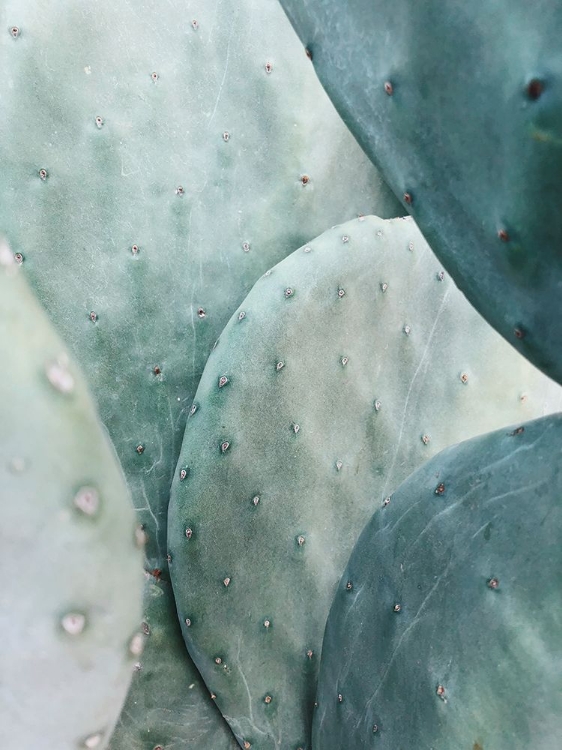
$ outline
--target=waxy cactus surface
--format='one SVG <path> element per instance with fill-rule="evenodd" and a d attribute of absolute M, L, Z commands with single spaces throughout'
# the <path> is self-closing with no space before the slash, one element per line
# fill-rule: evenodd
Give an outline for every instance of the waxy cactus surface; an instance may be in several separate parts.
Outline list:
<path fill-rule="evenodd" d="M 146 534 L 146 570 L 169 581 L 166 532 L 169 491 L 188 413 L 208 354 L 229 317 L 261 274 L 299 245 L 337 221 L 375 210 L 392 217 L 402 210 L 341 121 L 315 77 L 292 28 L 275 0 L 136 0 L 132 2 L 108 0 L 7 0 L 0 9 L 0 59 L 2 67 L 0 138 L 0 221 L 24 270 L 87 376 L 131 487 L 135 509 Z M 132 686 L 143 701 L 142 674 Z M 186 676 L 194 670 L 184 650 Z"/>
<path fill-rule="evenodd" d="M 40 299 L 86 373 L 130 484 L 137 513 L 147 532 L 147 568 L 166 571 L 166 517 L 170 485 L 181 444 L 185 419 L 209 352 L 231 314 L 262 273 L 309 238 L 340 220 L 376 210 L 389 217 L 402 210 L 349 134 L 316 79 L 296 36 L 277 2 L 214 0 L 141 0 L 134 2 L 70 0 L 7 0 L 0 10 L 0 59 L 2 67 L 0 139 L 0 221 Z"/>
<path fill-rule="evenodd" d="M 172 748 L 179 750 L 194 748 L 205 750 L 236 750 L 238 746 L 226 722 L 220 713 L 192 662 L 186 656 L 170 582 L 158 579 L 148 574 L 145 586 L 143 624 L 142 629 L 145 639 L 144 649 L 136 664 L 131 689 L 109 746 L 108 750 L 151 750 L 156 747 L 166 750 Z"/>
<path fill-rule="evenodd" d="M 562 3 L 520 0 L 394 0 L 356 0 L 344 4 L 337 0 L 280 0 L 312 59 L 319 77 L 346 123 L 417 223 L 431 247 L 473 305 L 514 346 L 551 377 L 562 381 L 562 328 L 559 324 L 562 289 L 562 221 L 559 180 L 562 169 L 562 58 L 560 51 Z"/>
<path fill-rule="evenodd" d="M 339 585 L 328 620 L 323 646 L 314 728 L 314 750 L 419 748 L 489 750 L 548 750 L 559 747 L 562 734 L 562 508 L 560 481 L 562 469 L 562 415 L 558 414 L 481 436 L 441 452 L 395 490 L 387 507 L 374 515 L 359 539 Z"/>
<path fill-rule="evenodd" d="M 260 280 L 230 320 L 206 366 L 188 422 L 173 487 L 168 528 L 172 578 L 184 637 L 194 661 L 241 744 L 248 742 L 252 748 L 310 748 L 310 733 L 323 630 L 332 598 L 355 541 L 375 509 L 382 509 L 391 490 L 427 459 L 450 444 L 519 419 L 524 420 L 560 408 L 562 390 L 512 349 L 470 306 L 440 266 L 411 219 L 383 220 L 368 216 L 331 229 L 278 264 Z"/>
<path fill-rule="evenodd" d="M 0 746 L 36 750 L 105 749 L 130 683 L 134 663 L 142 649 L 141 619 L 142 557 L 130 497 L 121 471 L 83 379 L 28 288 L 10 250 L 0 244 L 0 451 L 0 545 L 4 562 L 0 592 Z"/>
<path fill-rule="evenodd" d="M 551 750 L 562 747 L 558 551 L 549 556 L 558 528 L 560 416 L 527 423 L 562 408 L 561 258 L 562 223 L 558 202 L 562 155 L 562 9 L 553 2 L 366 0 L 7 0 L 0 4 L 0 227 L 11 247 L 0 245 L 0 453 L 1 545 L 7 564 L 0 593 L 0 749 L 37 750 L 377 750 Z M 337 585 L 365 524 L 378 524 L 382 544 L 351 563 L 359 573 Z M 322 655 L 322 636 L 335 594 L 334 608 Z M 433 481 L 427 505 L 411 497 L 426 490 Z M 512 422 L 520 426 L 476 438 Z"/>

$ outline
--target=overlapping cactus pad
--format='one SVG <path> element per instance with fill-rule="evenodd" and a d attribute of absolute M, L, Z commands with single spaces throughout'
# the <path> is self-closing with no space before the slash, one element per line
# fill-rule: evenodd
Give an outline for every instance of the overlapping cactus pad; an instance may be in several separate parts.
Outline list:
<path fill-rule="evenodd" d="M 47 750 L 105 748 L 129 686 L 134 661 L 142 649 L 141 621 L 142 557 L 129 494 L 117 461 L 82 378 L 23 279 L 9 248 L 0 244 L 0 505 L 2 509 L 0 540 L 3 562 L 0 596 L 1 669 L 0 688 L 0 746 Z"/>
<path fill-rule="evenodd" d="M 68 0 L 8 0 L 1 8 L 0 58 L 4 79 L 0 128 L 0 224 L 45 306 L 87 374 L 132 489 L 135 506 L 147 533 L 147 567 L 167 570 L 165 534 L 169 487 L 179 452 L 187 412 L 210 349 L 233 311 L 262 273 L 308 239 L 338 221 L 374 210 L 393 217 L 402 209 L 345 128 L 316 79 L 297 37 L 278 4 L 272 0 L 136 0 L 132 2 Z"/>
<path fill-rule="evenodd" d="M 0 231 L 9 244 L 0 244 L 0 544 L 6 563 L 0 595 L 0 750 L 498 750 L 562 749 L 559 464 L 562 432 L 562 221 L 558 198 L 562 159 L 562 5 L 552 2 L 427 0 L 7 0 L 0 4 Z"/>
<path fill-rule="evenodd" d="M 562 166 L 562 58 L 560 54 L 561 3 L 520 0 L 394 0 L 356 0 L 344 4 L 337 0 L 280 0 L 309 52 L 320 78 L 346 123 L 412 215 L 434 250 L 471 302 L 510 342 L 553 378 L 562 380 L 562 329 L 559 324 L 562 283 L 562 216 L 558 184 Z"/>
<path fill-rule="evenodd" d="M 375 514 L 359 539 L 342 578 L 329 616 L 323 647 L 314 738 L 315 750 L 418 748 L 492 750 L 548 750 L 559 746 L 562 735 L 562 653 L 561 624 L 562 602 L 562 502 L 559 485 L 562 468 L 562 416 L 558 414 L 482 436 L 443 451 L 399 487 L 382 513 Z"/>
<path fill-rule="evenodd" d="M 191 411 L 173 487 L 168 529 L 172 579 L 186 643 L 207 684 L 241 744 L 257 748 L 310 748 L 310 730 L 323 631 L 333 594 L 357 537 L 375 509 L 382 509 L 392 489 L 432 455 L 452 443 L 511 422 L 535 417 L 560 408 L 562 390 L 522 358 L 473 310 L 438 263 L 411 219 L 384 220 L 368 217 L 333 228 L 273 268 L 257 284 L 229 322 L 207 364 Z"/>
<path fill-rule="evenodd" d="M 214 703 L 199 674 L 185 654 L 185 648 L 181 636 L 171 584 L 147 574 L 144 599 L 145 610 L 142 629 L 145 640 L 144 651 L 135 665 L 131 690 L 110 743 L 109 750 L 146 750 L 176 748 L 203 748 L 207 750 L 235 750 L 238 746 L 227 724 Z"/>

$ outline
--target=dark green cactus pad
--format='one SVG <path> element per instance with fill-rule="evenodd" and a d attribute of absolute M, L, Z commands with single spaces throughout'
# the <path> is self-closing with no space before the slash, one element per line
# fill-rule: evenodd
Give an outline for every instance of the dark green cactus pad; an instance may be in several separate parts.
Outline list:
<path fill-rule="evenodd" d="M 170 583 L 147 575 L 144 600 L 145 606 L 143 629 L 145 640 L 144 650 L 135 668 L 131 690 L 112 738 L 108 750 L 187 750 L 192 747 L 207 750 L 235 750 L 238 746 L 227 724 L 214 704 L 200 676 L 190 659 L 187 660 Z"/>
<path fill-rule="evenodd" d="M 210 349 L 234 310 L 261 273 L 325 227 L 364 212 L 379 211 L 386 216 L 399 215 L 401 208 L 344 126 L 315 77 L 296 36 L 278 4 L 269 0 L 183 0 L 119 2 L 112 0 L 6 0 L 0 10 L 0 59 L 3 76 L 0 133 L 0 222 L 30 281 L 87 375 L 131 486 L 137 514 L 147 533 L 147 568 L 166 571 L 166 518 L 170 484 L 179 453 L 186 415 Z"/>
<path fill-rule="evenodd" d="M 315 750 L 429 748 L 436 750 L 548 750 L 562 746 L 562 493 L 562 415 L 558 414 L 475 438 L 442 452 L 407 479 L 394 493 L 388 506 L 373 516 L 356 545 L 333 602 L 324 639 L 314 729 Z"/>
<path fill-rule="evenodd" d="M 562 220 L 559 183 L 562 167 L 562 58 L 560 48 L 562 5 L 556 2 L 516 0 L 478 0 L 474 2 L 431 0 L 358 0 L 344 4 L 336 0 L 280 0 L 308 51 L 319 77 L 348 126 L 410 212 L 435 252 L 472 304 L 514 346 L 551 377 L 562 381 L 562 329 L 559 325 L 562 291 Z"/>
<path fill-rule="evenodd" d="M 130 496 L 118 462 L 83 379 L 26 284 L 7 246 L 0 242 L 0 484 L 2 576 L 0 591 L 0 747 L 36 750 L 103 750 L 119 715 L 143 641 L 141 633 L 142 557 Z"/>
<path fill-rule="evenodd" d="M 391 489 L 438 451 L 455 442 L 512 421 L 540 416 L 561 406 L 561 389 L 521 357 L 474 311 L 441 268 L 411 219 L 384 220 L 368 217 L 333 228 L 273 268 L 257 284 L 229 322 L 207 364 L 189 418 L 172 491 L 168 529 L 172 579 L 186 643 L 206 683 L 241 744 L 250 743 L 251 748 L 310 748 L 310 732 L 322 636 L 331 601 L 356 539 L 375 509 L 382 506 Z"/>

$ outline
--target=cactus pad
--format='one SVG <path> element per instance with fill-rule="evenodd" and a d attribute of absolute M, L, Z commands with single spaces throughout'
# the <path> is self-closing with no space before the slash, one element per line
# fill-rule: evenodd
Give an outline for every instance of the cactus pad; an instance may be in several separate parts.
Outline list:
<path fill-rule="evenodd" d="M 562 466 L 562 418 L 559 414 L 476 438 L 440 453 L 398 487 L 387 507 L 374 515 L 358 541 L 339 586 L 330 614 L 324 638 L 313 744 L 317 750 L 414 748 L 490 750 L 546 750 L 560 746 L 562 735 L 562 508 L 560 485 Z"/>
<path fill-rule="evenodd" d="M 122 472 L 81 376 L 26 285 L 9 249 L 2 243 L 0 250 L 0 392 L 2 407 L 0 434 L 0 502 L 3 516 L 0 533 L 0 545 L 5 563 L 0 591 L 1 672 L 0 689 L 0 746 L 48 750 L 104 749 L 130 684 L 133 665 L 142 647 L 141 624 L 142 560 L 131 501 Z"/>
<path fill-rule="evenodd" d="M 236 750 L 238 746 L 227 724 L 219 712 L 201 678 L 185 651 L 170 583 L 147 575 L 144 599 L 145 606 L 143 627 L 145 646 L 142 655 L 136 665 L 130 692 L 107 750 L 153 750 L 153 748 L 201 748 L 205 750 Z"/>
<path fill-rule="evenodd" d="M 239 740 L 257 748 L 310 748 L 310 729 L 322 635 L 330 604 L 354 543 L 375 508 L 382 507 L 391 489 L 438 451 L 455 442 L 512 421 L 540 416 L 561 406 L 561 390 L 519 355 L 473 310 L 437 262 L 412 220 L 366 218 L 333 228 L 273 268 L 256 285 L 229 322 L 207 364 L 191 411 L 173 486 L 168 528 L 172 579 L 185 641 L 208 687 Z"/>
<path fill-rule="evenodd" d="M 134 503 L 147 535 L 147 568 L 166 572 L 166 519 L 170 484 L 179 453 L 187 413 L 208 354 L 229 317 L 262 272 L 329 225 L 372 210 L 395 216 L 402 210 L 344 126 L 317 81 L 292 28 L 274 0 L 138 0 L 131 2 L 68 0 L 6 0 L 0 9 L 0 60 L 4 78 L 0 132 L 0 222 L 28 278 L 87 375 L 132 490 Z"/>
<path fill-rule="evenodd" d="M 416 222 L 438 257 L 474 306 L 514 346 L 550 376 L 562 382 L 562 329 L 559 324 L 562 287 L 562 215 L 560 211 L 559 178 L 562 168 L 562 59 L 559 40 L 562 27 L 562 4 L 554 2 L 530 3 L 524 0 L 479 0 L 469 3 L 459 0 L 355 0 L 344 5 L 338 0 L 281 0 L 338 111 Z"/>

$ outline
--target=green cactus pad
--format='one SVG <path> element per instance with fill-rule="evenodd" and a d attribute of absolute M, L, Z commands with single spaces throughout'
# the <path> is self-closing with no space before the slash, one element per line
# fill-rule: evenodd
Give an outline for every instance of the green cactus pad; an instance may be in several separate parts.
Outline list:
<path fill-rule="evenodd" d="M 400 206 L 348 132 L 320 86 L 294 32 L 277 3 L 272 0 L 137 0 L 130 2 L 71 0 L 6 0 L 0 10 L 0 59 L 4 80 L 0 129 L 0 222 L 40 298 L 87 375 L 131 487 L 137 513 L 147 532 L 147 568 L 166 574 L 166 518 L 170 484 L 180 448 L 185 422 L 207 356 L 226 322 L 262 272 L 326 227 L 359 214 L 380 210 L 386 217 L 401 214 Z"/>
<path fill-rule="evenodd" d="M 186 657 L 170 583 L 147 575 L 144 600 L 145 606 L 143 629 L 146 638 L 143 653 L 136 665 L 131 689 L 109 746 L 109 750 L 140 750 L 197 748 L 204 750 L 235 750 L 238 746 L 228 726 L 213 702 L 198 672 Z"/>
<path fill-rule="evenodd" d="M 310 748 L 310 729 L 322 635 L 330 604 L 353 545 L 375 508 L 381 507 L 391 489 L 438 451 L 455 442 L 512 421 L 540 416 L 561 406 L 561 390 L 519 355 L 474 311 L 441 268 L 411 219 L 384 220 L 368 217 L 333 228 L 273 268 L 258 283 L 229 322 L 206 366 L 188 422 L 172 491 L 168 529 L 172 579 L 180 617 L 189 651 L 238 739 L 256 748 Z"/>
<path fill-rule="evenodd" d="M 0 502 L 3 516 L 0 528 L 0 545 L 4 562 L 0 598 L 1 668 L 0 691 L 0 746 L 42 750 L 103 749 L 117 718 L 131 679 L 134 660 L 141 647 L 142 558 L 131 501 L 122 472 L 82 378 L 25 283 L 9 249 L 3 242 L 0 246 L 0 394 Z"/>
<path fill-rule="evenodd" d="M 338 0 L 280 0 L 313 59 L 317 73 L 340 114 L 418 224 L 436 254 L 475 307 L 514 346 L 549 375 L 562 382 L 562 329 L 559 324 L 562 287 L 562 219 L 559 180 L 562 169 L 562 58 L 560 51 L 562 4 L 554 2 L 531 3 L 526 0 L 490 0 L 467 3 L 461 0 L 355 0 L 344 5 Z"/>
<path fill-rule="evenodd" d="M 441 453 L 408 478 L 393 494 L 389 506 L 374 515 L 358 541 L 335 596 L 324 638 L 314 730 L 315 750 L 426 748 L 437 750 L 549 750 L 562 744 L 562 509 L 560 479 L 562 472 L 562 415 L 557 415 L 478 437 Z"/>

